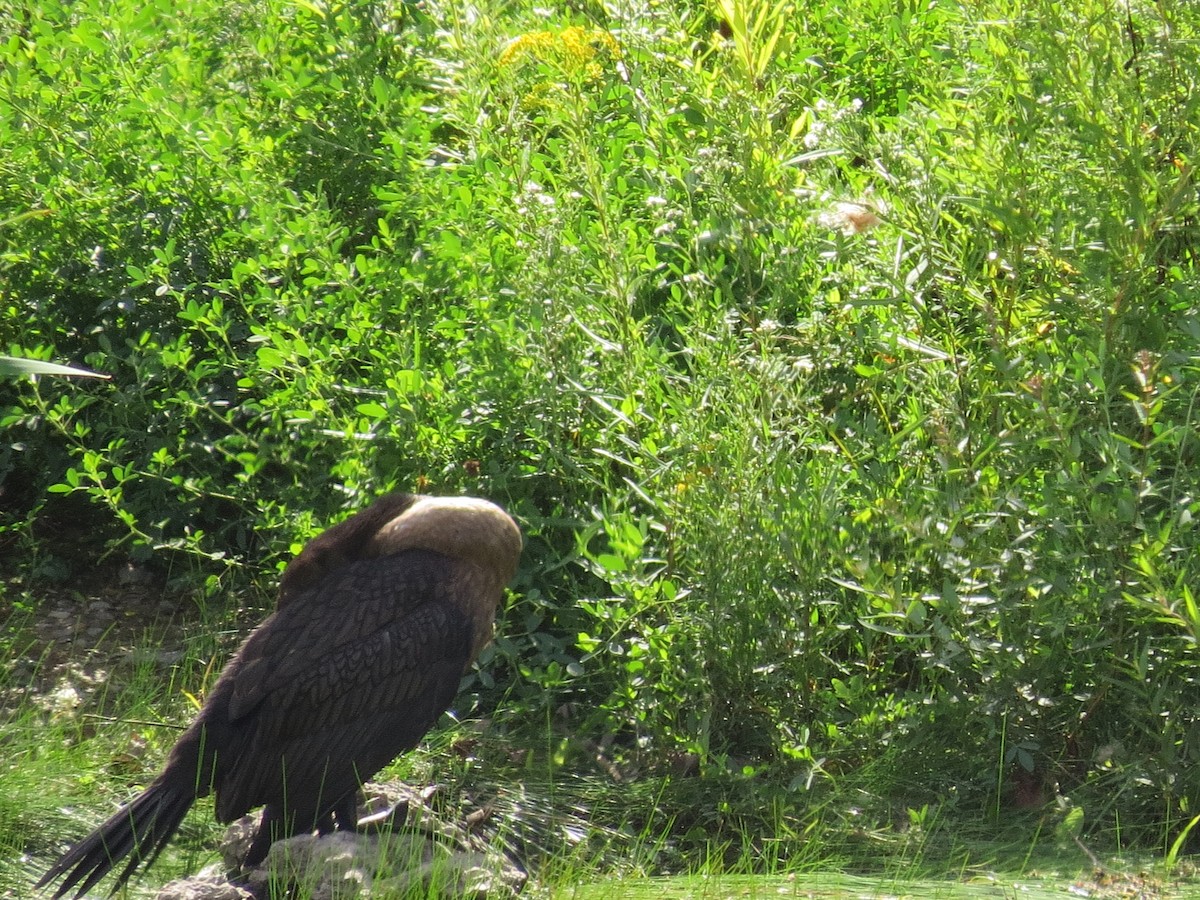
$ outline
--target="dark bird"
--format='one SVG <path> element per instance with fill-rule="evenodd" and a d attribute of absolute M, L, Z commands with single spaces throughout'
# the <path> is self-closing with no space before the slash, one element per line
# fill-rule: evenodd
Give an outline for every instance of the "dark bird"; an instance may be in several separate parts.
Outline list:
<path fill-rule="evenodd" d="M 297 834 L 356 828 L 358 787 L 399 754 L 414 747 L 452 702 L 465 670 L 492 637 L 495 608 L 517 567 L 522 541 L 517 524 L 495 504 L 474 498 L 441 498 L 396 494 L 385 497 L 314 539 L 287 567 L 281 579 L 277 609 L 246 640 L 222 672 L 197 717 L 173 747 L 162 773 L 136 798 L 62 856 L 38 882 L 39 889 L 62 877 L 53 897 L 82 896 L 121 861 L 130 858 L 116 879 L 115 891 L 142 865 L 149 866 L 163 849 L 196 799 L 215 793 L 216 819 L 227 824 L 262 805 L 262 819 L 243 864 L 246 868 L 262 862 L 272 841 Z"/>

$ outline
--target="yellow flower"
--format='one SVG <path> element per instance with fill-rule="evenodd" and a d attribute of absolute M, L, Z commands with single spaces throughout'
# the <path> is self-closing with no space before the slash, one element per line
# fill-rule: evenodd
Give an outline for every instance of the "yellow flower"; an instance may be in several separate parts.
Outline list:
<path fill-rule="evenodd" d="M 602 60 L 608 56 L 619 57 L 619 45 L 609 32 L 572 25 L 560 32 L 544 31 L 524 33 L 512 40 L 501 53 L 499 60 L 500 66 L 516 68 L 529 60 L 557 69 L 565 76 L 590 80 L 599 78 L 603 72 Z"/>

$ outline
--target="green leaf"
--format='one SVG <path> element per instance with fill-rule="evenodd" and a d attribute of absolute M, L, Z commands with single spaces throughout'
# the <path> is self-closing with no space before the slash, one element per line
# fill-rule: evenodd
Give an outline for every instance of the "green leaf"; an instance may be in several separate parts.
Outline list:
<path fill-rule="evenodd" d="M 372 419 L 381 420 L 388 418 L 389 414 L 387 408 L 376 402 L 371 401 L 357 404 L 355 408 L 358 413 Z"/>

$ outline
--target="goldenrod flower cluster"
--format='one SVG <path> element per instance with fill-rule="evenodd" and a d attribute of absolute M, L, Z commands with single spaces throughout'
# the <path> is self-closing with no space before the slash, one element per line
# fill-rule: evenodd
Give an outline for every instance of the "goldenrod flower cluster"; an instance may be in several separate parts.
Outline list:
<path fill-rule="evenodd" d="M 619 45 L 609 32 L 572 25 L 561 32 L 541 31 L 522 34 L 509 43 L 500 55 L 499 64 L 505 67 L 518 67 L 529 60 L 554 68 L 563 75 L 574 80 L 596 80 L 604 73 L 602 63 L 606 58 L 619 56 Z"/>

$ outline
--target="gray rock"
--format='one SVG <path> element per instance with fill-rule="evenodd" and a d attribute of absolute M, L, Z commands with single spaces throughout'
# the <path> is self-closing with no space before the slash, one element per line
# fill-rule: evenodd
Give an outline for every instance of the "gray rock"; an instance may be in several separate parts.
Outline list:
<path fill-rule="evenodd" d="M 527 876 L 501 853 L 489 849 L 483 841 L 436 820 L 417 792 L 372 786 L 373 794 L 364 805 L 362 815 L 380 811 L 381 804 L 407 800 L 411 827 L 375 833 L 335 832 L 326 836 L 302 835 L 274 843 L 262 865 L 232 883 L 213 868 L 165 886 L 155 900 L 259 900 L 273 896 L 300 896 L 310 900 L 355 900 L 372 897 L 433 896 L 474 900 L 512 900 L 523 888 Z M 229 827 L 221 848 L 226 871 L 233 871 L 246 850 L 257 823 L 249 816 Z"/>
<path fill-rule="evenodd" d="M 171 882 L 162 888 L 156 896 L 156 900 L 254 900 L 254 895 L 248 890 L 232 883 L 215 871 L 210 869 L 197 875 Z"/>

